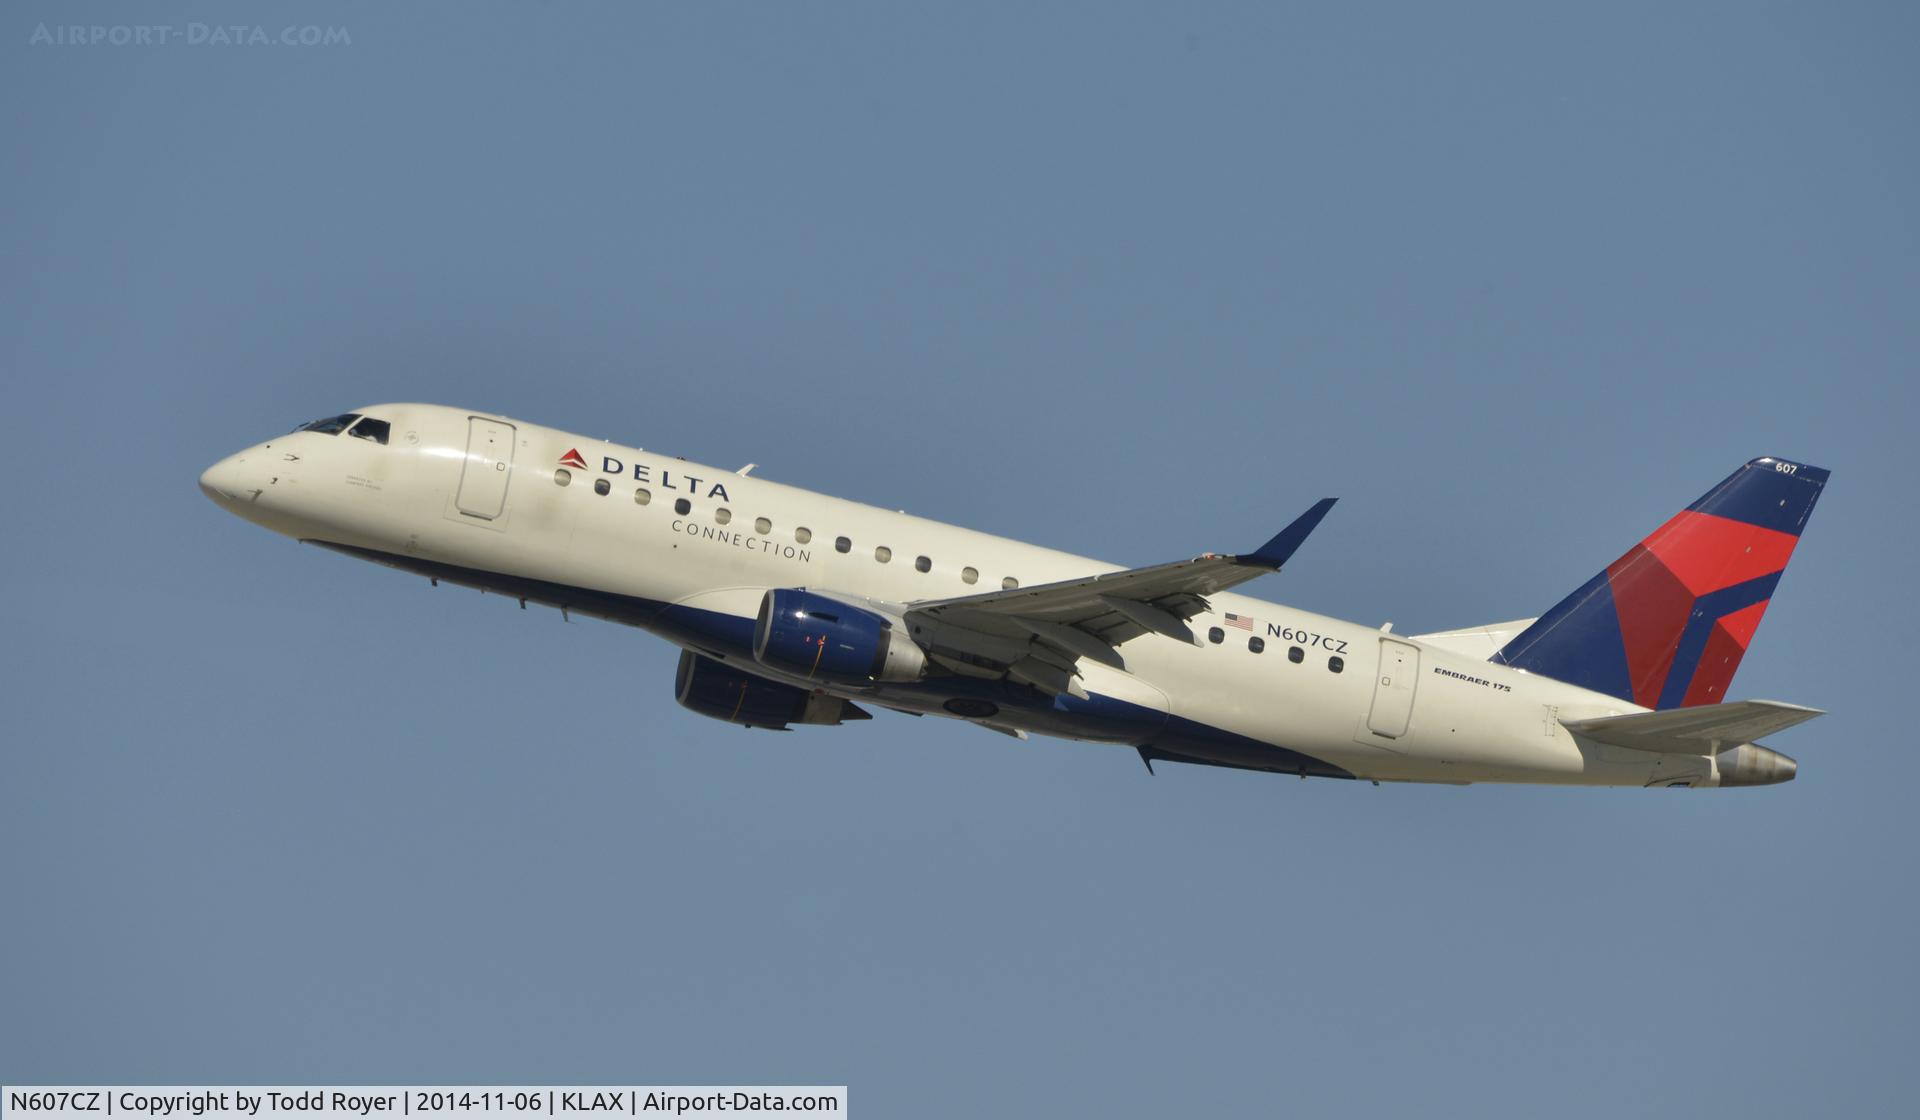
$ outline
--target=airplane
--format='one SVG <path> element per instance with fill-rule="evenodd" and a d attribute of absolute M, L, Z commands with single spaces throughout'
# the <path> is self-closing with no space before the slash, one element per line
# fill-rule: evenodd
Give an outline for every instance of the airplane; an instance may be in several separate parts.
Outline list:
<path fill-rule="evenodd" d="M 1034 734 L 1131 747 L 1143 763 L 1178 762 L 1309 777 L 1451 784 L 1485 782 L 1632 787 L 1764 786 L 1794 779 L 1798 763 L 1756 741 L 1823 713 L 1767 699 L 1727 701 L 1727 691 L 1830 472 L 1774 456 L 1749 461 L 1539 617 L 1410 636 L 1244 596 L 1232 589 L 1284 567 L 1335 503 L 1322 498 L 1256 549 L 1131 569 L 802 489 L 737 472 L 486 413 L 430 404 L 384 404 L 323 418 L 219 460 L 199 477 L 200 489 L 221 508 L 279 534 L 421 577 L 641 628 L 681 647 L 674 694 L 692 712 L 747 727 L 775 729 L 872 719 L 867 707 L 956 719 L 1023 740 Z"/>

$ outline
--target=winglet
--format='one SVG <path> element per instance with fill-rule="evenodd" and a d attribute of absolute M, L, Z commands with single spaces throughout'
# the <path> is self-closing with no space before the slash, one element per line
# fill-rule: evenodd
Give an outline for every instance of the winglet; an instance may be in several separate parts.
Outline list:
<path fill-rule="evenodd" d="M 1335 498 L 1323 498 L 1257 550 L 1234 558 L 1241 564 L 1278 570 L 1301 545 L 1335 503 Z"/>

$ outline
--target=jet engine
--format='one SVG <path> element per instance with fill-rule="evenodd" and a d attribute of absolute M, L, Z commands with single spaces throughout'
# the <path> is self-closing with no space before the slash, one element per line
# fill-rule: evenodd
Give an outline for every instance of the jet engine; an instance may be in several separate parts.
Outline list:
<path fill-rule="evenodd" d="M 754 653 L 759 662 L 795 676 L 852 683 L 913 681 L 923 676 L 927 664 L 922 650 L 905 633 L 904 622 L 804 590 L 776 589 L 765 593 L 758 615 L 754 635 Z"/>
<path fill-rule="evenodd" d="M 705 716 L 750 727 L 785 729 L 791 723 L 834 725 L 847 721 L 871 719 L 870 713 L 843 699 L 763 678 L 691 651 L 682 651 L 676 675 L 676 699 L 684 707 Z"/>

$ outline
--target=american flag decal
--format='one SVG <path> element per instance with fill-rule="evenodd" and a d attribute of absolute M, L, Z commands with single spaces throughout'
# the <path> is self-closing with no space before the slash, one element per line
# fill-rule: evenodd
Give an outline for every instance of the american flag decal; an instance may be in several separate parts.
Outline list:
<path fill-rule="evenodd" d="M 1225 613 L 1224 619 L 1227 626 L 1251 632 L 1254 628 L 1255 620 L 1247 616 L 1243 616 L 1232 613 Z"/>

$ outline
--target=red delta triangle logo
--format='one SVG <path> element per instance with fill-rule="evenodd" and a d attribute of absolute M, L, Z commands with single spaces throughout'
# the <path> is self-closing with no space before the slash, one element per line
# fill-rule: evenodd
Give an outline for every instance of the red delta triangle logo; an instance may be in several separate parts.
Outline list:
<path fill-rule="evenodd" d="M 588 465 L 577 449 L 570 449 L 559 461 L 562 466 L 572 467 L 583 471 L 588 469 Z"/>

